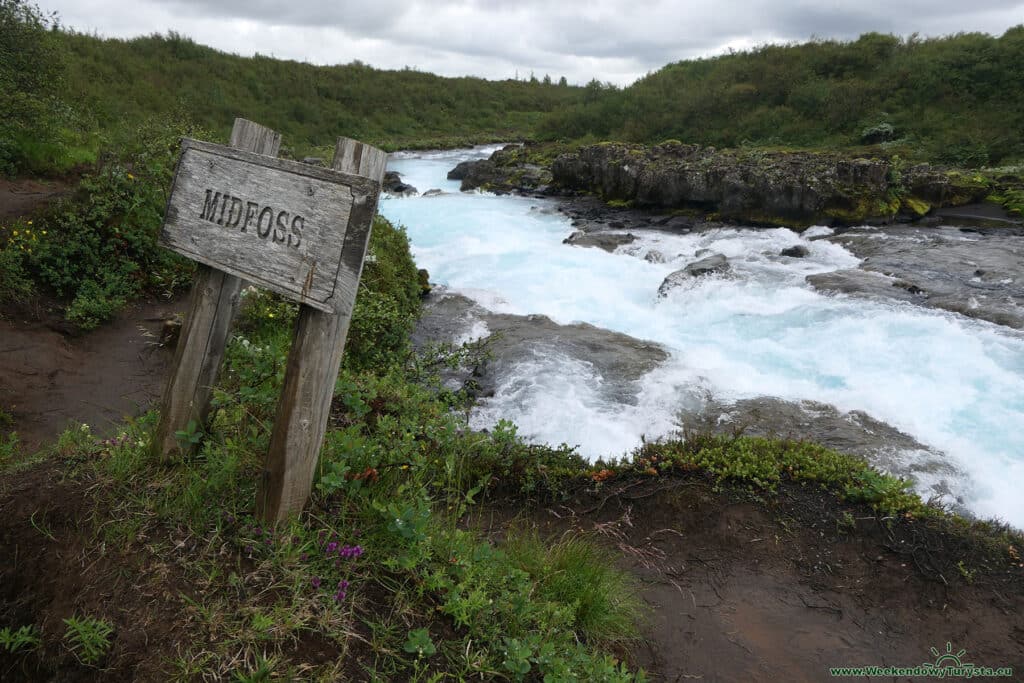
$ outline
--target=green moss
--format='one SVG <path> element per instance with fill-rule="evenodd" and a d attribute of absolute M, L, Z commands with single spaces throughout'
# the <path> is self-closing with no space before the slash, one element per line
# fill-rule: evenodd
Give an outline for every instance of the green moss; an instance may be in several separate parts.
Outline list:
<path fill-rule="evenodd" d="M 838 222 L 845 224 L 853 224 L 871 220 L 890 219 L 897 213 L 901 205 L 901 201 L 898 197 L 887 196 L 883 197 L 862 197 L 853 201 L 850 206 L 826 207 L 822 213 Z"/>
<path fill-rule="evenodd" d="M 783 479 L 815 483 L 835 492 L 840 498 L 856 502 L 866 502 L 883 514 L 889 515 L 910 513 L 917 516 L 935 514 L 935 510 L 926 506 L 917 495 L 910 491 L 910 482 L 875 471 L 864 461 L 809 442 L 759 437 L 702 434 L 690 436 L 687 440 L 650 444 L 637 451 L 633 463 L 634 468 L 647 472 L 653 466 L 663 470 L 676 468 L 707 471 L 721 481 L 728 480 L 748 486 L 758 491 L 773 491 Z"/>
<path fill-rule="evenodd" d="M 779 216 L 755 210 L 748 210 L 729 217 L 742 222 L 760 226 L 783 227 L 801 230 L 809 227 L 815 223 L 814 220 Z M 708 214 L 709 220 L 717 220 L 720 214 Z"/>
<path fill-rule="evenodd" d="M 944 206 L 957 206 L 973 202 L 980 201 L 990 193 L 993 183 L 990 179 L 979 173 L 967 173 L 959 171 L 948 171 L 946 174 L 950 182 L 944 202 Z"/>
<path fill-rule="evenodd" d="M 631 208 L 635 205 L 635 201 L 631 199 L 630 200 L 616 199 L 611 199 L 606 202 L 610 208 Z"/>
<path fill-rule="evenodd" d="M 901 204 L 901 209 L 906 212 L 913 214 L 914 216 L 921 217 L 927 214 L 932 208 L 929 202 L 910 196 L 902 197 Z"/>

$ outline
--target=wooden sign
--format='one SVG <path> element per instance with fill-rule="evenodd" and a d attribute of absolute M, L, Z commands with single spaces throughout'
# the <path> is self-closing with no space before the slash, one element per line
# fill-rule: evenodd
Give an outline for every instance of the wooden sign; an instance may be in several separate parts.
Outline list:
<path fill-rule="evenodd" d="M 337 309 L 341 298 L 338 291 L 345 235 L 352 230 L 365 230 L 367 225 L 352 225 L 353 221 L 366 221 L 365 213 L 352 208 L 376 204 L 380 185 L 367 178 L 185 138 L 165 217 L 160 244 L 199 262 L 284 295 L 292 300 L 329 312 Z"/>
<path fill-rule="evenodd" d="M 331 170 L 275 159 L 281 140 L 280 134 L 250 121 L 236 118 L 229 147 L 184 139 L 161 236 L 162 245 L 200 262 L 170 375 L 164 390 L 160 421 L 151 441 L 154 454 L 167 462 L 188 453 L 192 440 L 179 440 L 177 434 L 205 428 L 212 392 L 225 351 L 244 278 L 301 303 L 257 501 L 257 512 L 266 522 L 277 522 L 301 510 L 309 496 L 330 412 L 330 408 L 386 164 L 385 152 L 348 138 L 339 138 Z"/>

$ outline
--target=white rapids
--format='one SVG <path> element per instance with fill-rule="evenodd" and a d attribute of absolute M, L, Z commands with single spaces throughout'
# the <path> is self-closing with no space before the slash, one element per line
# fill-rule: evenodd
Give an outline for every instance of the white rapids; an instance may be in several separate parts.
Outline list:
<path fill-rule="evenodd" d="M 573 228 L 548 200 L 459 192 L 458 183 L 444 177 L 459 161 L 488 155 L 493 148 L 393 155 L 388 167 L 421 191 L 441 189 L 441 195 L 382 200 L 380 213 L 407 228 L 415 258 L 435 281 L 497 313 L 544 314 L 560 324 L 583 322 L 662 344 L 672 357 L 637 381 L 635 402 L 611 404 L 590 364 L 552 351 L 519 364 L 472 414 L 473 426 L 487 428 L 503 417 L 516 423 L 524 435 L 536 441 L 577 444 L 586 457 L 619 456 L 649 439 L 673 432 L 680 407 L 697 395 L 713 395 L 719 402 L 764 396 L 796 401 L 807 399 L 833 405 L 844 411 L 859 410 L 893 426 L 945 456 L 960 476 L 947 484 L 970 511 L 1024 527 L 1024 498 L 1017 487 L 1024 483 L 1024 336 L 1011 330 L 958 315 L 891 302 L 820 294 L 804 282 L 809 274 L 856 267 L 858 259 L 841 246 L 812 237 L 830 234 L 829 228 L 815 228 L 801 235 L 785 229 L 721 229 L 685 235 L 633 231 L 640 239 L 614 253 L 562 244 Z M 670 273 L 697 259 L 702 250 L 720 253 L 730 258 L 732 274 L 694 279 L 659 299 L 659 284 Z M 801 259 L 779 257 L 781 249 L 798 244 L 808 247 L 809 255 Z M 466 339 L 487 333 L 485 325 L 464 334 Z M 930 482 L 918 480 L 922 492 Z M 658 258 L 644 259 L 653 250 Z"/>

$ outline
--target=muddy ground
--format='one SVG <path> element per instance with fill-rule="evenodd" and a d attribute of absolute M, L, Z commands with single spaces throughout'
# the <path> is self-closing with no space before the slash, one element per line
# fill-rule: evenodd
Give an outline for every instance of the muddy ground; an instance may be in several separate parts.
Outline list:
<path fill-rule="evenodd" d="M 182 300 L 169 301 L 146 301 L 133 303 L 112 322 L 89 334 L 77 335 L 71 333 L 58 314 L 42 311 L 37 318 L 31 311 L 20 311 L 0 319 L 0 407 L 13 418 L 13 427 L 26 450 L 35 450 L 52 441 L 69 425 L 86 423 L 98 434 L 104 434 L 115 427 L 127 415 L 138 415 L 159 398 L 172 350 L 160 345 L 161 322 L 183 308 Z"/>
<path fill-rule="evenodd" d="M 832 494 L 793 484 L 783 486 L 777 498 L 761 502 L 742 492 L 717 489 L 701 476 L 626 481 L 609 485 L 605 491 L 580 495 L 568 504 L 546 507 L 528 516 L 553 535 L 575 528 L 603 539 L 621 552 L 622 563 L 638 577 L 649 612 L 644 638 L 633 654 L 657 681 L 830 681 L 829 668 L 849 666 L 915 666 L 936 661 L 929 648 L 944 650 L 946 643 L 968 650 L 962 661 L 995 668 L 1010 666 L 1024 672 L 1024 571 L 1006 567 L 964 578 L 953 559 L 966 547 L 918 522 L 879 522 L 867 507 L 840 504 Z M 480 524 L 498 534 L 509 524 L 508 510 L 496 510 Z"/>
<path fill-rule="evenodd" d="M 12 180 L 0 177 L 0 223 L 11 219 L 29 215 L 39 208 L 70 192 L 74 182 L 73 177 L 60 180 L 18 179 Z"/>

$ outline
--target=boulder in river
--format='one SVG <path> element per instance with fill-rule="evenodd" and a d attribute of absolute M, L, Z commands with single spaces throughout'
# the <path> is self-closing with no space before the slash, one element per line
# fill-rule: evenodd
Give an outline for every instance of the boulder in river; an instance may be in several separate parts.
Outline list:
<path fill-rule="evenodd" d="M 795 246 L 788 247 L 781 250 L 780 255 L 782 256 L 796 258 L 803 258 L 809 255 L 809 251 L 808 248 L 802 245 L 793 245 Z"/>
<path fill-rule="evenodd" d="M 682 271 L 693 277 L 697 277 L 706 275 L 726 272 L 730 270 L 730 266 L 728 260 L 724 255 L 716 253 L 689 264 Z"/>
<path fill-rule="evenodd" d="M 564 240 L 563 243 L 584 247 L 597 247 L 609 252 L 613 252 L 620 246 L 631 244 L 636 240 L 636 236 L 631 233 L 618 233 L 604 232 L 588 233 L 583 231 L 577 230 Z"/>
<path fill-rule="evenodd" d="M 460 190 L 465 191 L 481 189 L 500 194 L 516 192 L 531 194 L 540 193 L 551 181 L 551 172 L 542 165 L 532 162 L 523 145 L 508 145 L 493 153 L 489 159 L 482 159 L 461 162 L 447 174 L 448 179 L 461 181 Z"/>
<path fill-rule="evenodd" d="M 663 281 L 658 290 L 658 297 L 665 298 L 671 290 L 693 278 L 713 274 L 728 272 L 731 268 L 726 257 L 720 254 L 715 254 L 689 264 L 684 268 L 669 274 Z"/>
<path fill-rule="evenodd" d="M 405 196 L 416 195 L 418 192 L 416 188 L 403 182 L 399 173 L 392 171 L 387 171 L 385 175 L 382 187 L 385 192 L 397 196 Z"/>

